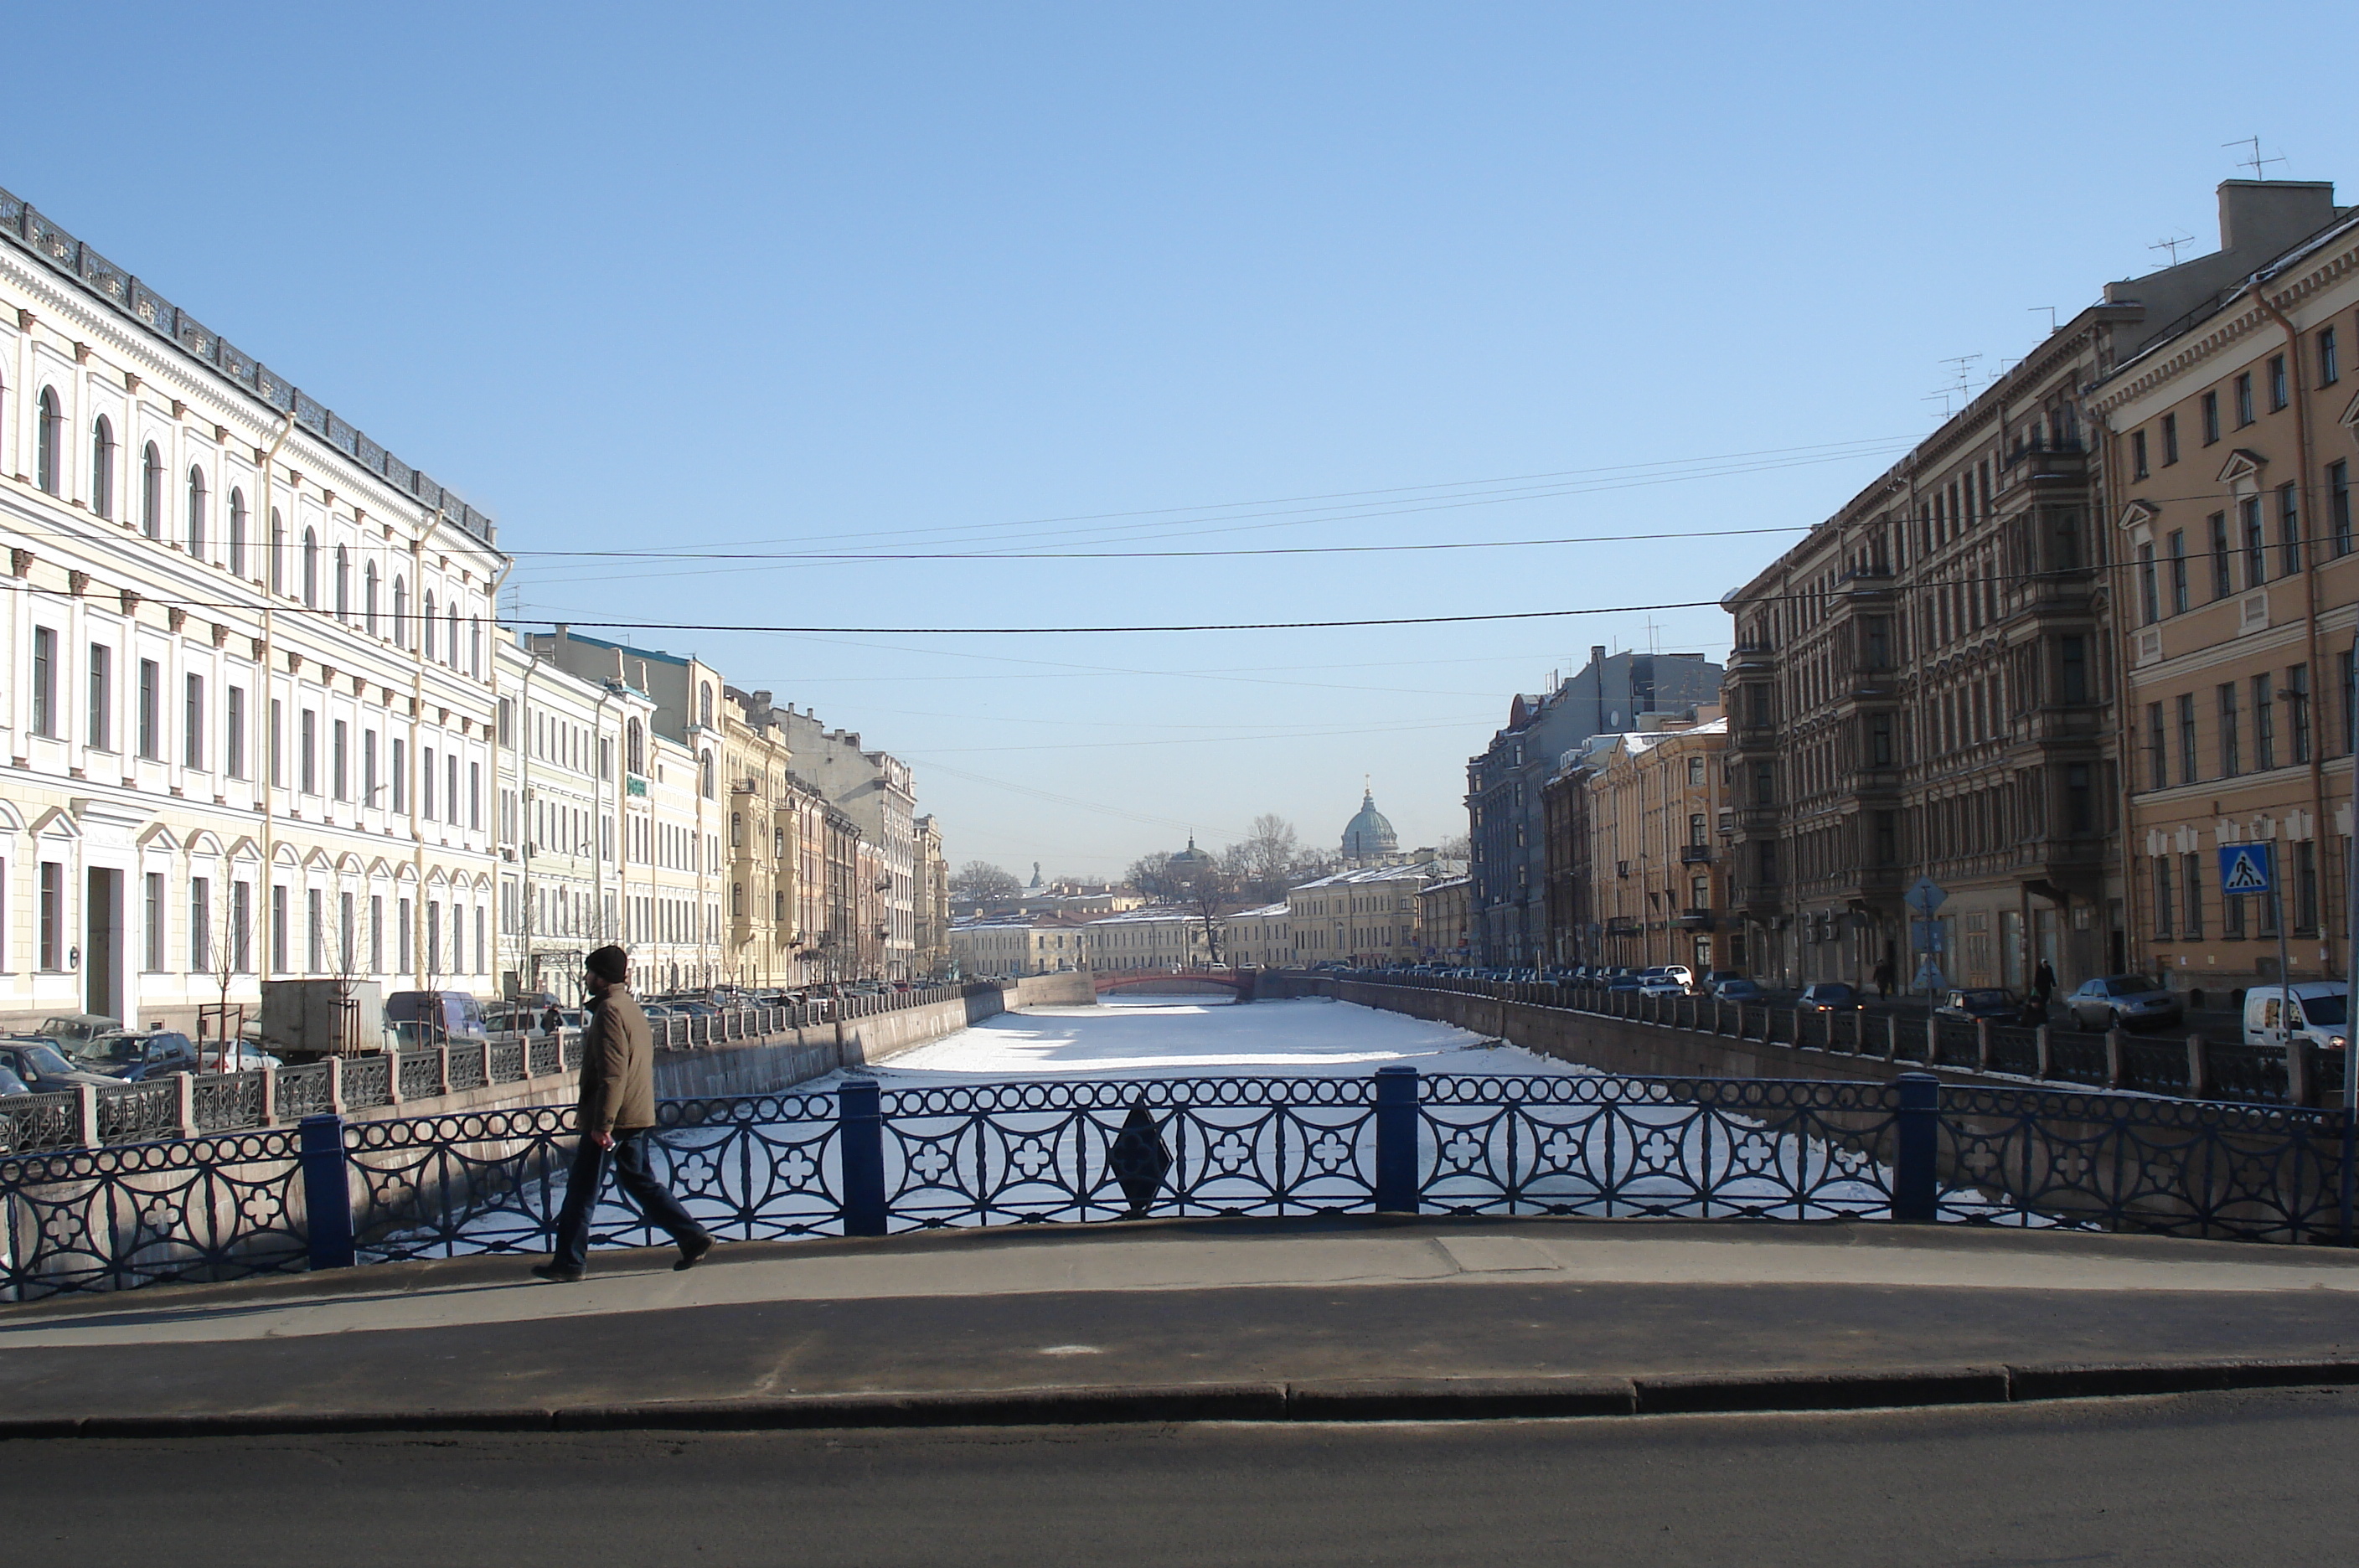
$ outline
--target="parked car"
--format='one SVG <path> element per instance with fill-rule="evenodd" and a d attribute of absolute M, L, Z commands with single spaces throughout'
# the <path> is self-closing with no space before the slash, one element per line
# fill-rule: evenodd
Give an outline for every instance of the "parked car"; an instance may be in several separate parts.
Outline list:
<path fill-rule="evenodd" d="M 11 1070 L 0 1067 L 0 1098 L 29 1094 L 33 1091 Z M 0 1140 L 0 1153 L 8 1152 L 5 1140 Z"/>
<path fill-rule="evenodd" d="M 2004 988 L 1953 988 L 1944 993 L 1944 999 L 1935 1011 L 1937 1017 L 1965 1021 L 1984 1019 L 2000 1023 L 2013 1023 L 2022 1011 L 2020 1002 Z"/>
<path fill-rule="evenodd" d="M 1748 978 L 1739 971 L 1732 969 L 1708 970 L 1701 978 L 1700 984 L 1707 994 L 1712 993 L 1723 983 Z"/>
<path fill-rule="evenodd" d="M 2288 988 L 2281 985 L 2254 986 L 2245 993 L 2243 1038 L 2246 1044 L 2282 1046 L 2293 1036 L 2328 1049 L 2342 1050 L 2349 1044 L 2348 986 L 2343 982 L 2296 982 Z"/>
<path fill-rule="evenodd" d="M 1640 995 L 1656 997 L 1686 996 L 1690 989 L 1687 976 L 1689 972 L 1682 966 L 1655 966 L 1640 972 Z"/>
<path fill-rule="evenodd" d="M 1712 993 L 1717 1000 L 1743 1005 L 1767 1003 L 1769 994 L 1757 983 L 1750 978 L 1732 975 L 1715 982 Z"/>
<path fill-rule="evenodd" d="M 1638 974 L 1626 970 L 1614 972 L 1605 982 L 1605 988 L 1610 992 L 1640 992 L 1645 982 Z"/>
<path fill-rule="evenodd" d="M 408 990 L 390 992 L 384 1000 L 385 1014 L 404 1044 L 437 1044 L 445 1040 L 483 1040 L 488 1033 L 480 1002 L 469 993 L 451 990 L 430 991 Z"/>
<path fill-rule="evenodd" d="M 1800 1010 L 1824 1012 L 1861 1009 L 1864 1000 L 1859 992 L 1847 983 L 1821 982 L 1805 987 L 1797 1001 Z"/>
<path fill-rule="evenodd" d="M 71 1056 L 77 1053 L 76 1048 L 102 1035 L 123 1028 L 123 1019 L 103 1015 L 83 1014 L 53 1016 L 46 1019 L 35 1033 L 48 1039 L 63 1052 Z"/>
<path fill-rule="evenodd" d="M 2180 996 L 2155 978 L 2138 975 L 2120 975 L 2088 980 L 2067 998 L 2066 1007 L 2075 1026 L 2089 1031 L 2118 1028 L 2129 1030 L 2173 1026 L 2183 1020 L 2183 1007 Z"/>
<path fill-rule="evenodd" d="M 111 1085 L 117 1081 L 113 1076 L 74 1064 L 44 1037 L 0 1040 L 0 1065 L 9 1069 L 35 1093 L 60 1092 L 85 1083 L 94 1086 Z"/>
<path fill-rule="evenodd" d="M 178 1073 L 201 1073 L 223 1070 L 219 1046 L 209 1044 L 202 1051 L 187 1035 L 179 1031 L 125 1029 L 98 1037 L 75 1059 L 119 1082 L 140 1082 Z M 255 1071 L 270 1063 L 271 1059 L 241 1043 L 230 1060 L 230 1071 Z"/>

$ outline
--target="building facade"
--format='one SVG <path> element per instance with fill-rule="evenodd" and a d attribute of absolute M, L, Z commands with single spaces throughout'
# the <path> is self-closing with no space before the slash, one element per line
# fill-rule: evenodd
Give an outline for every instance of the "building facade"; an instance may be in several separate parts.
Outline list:
<path fill-rule="evenodd" d="M 1361 966 L 1424 962 L 1430 957 L 1419 923 L 1419 896 L 1429 885 L 1466 876 L 1466 864 L 1455 860 L 1430 859 L 1341 872 L 1289 888 L 1286 900 L 1294 962 L 1299 966 L 1334 961 Z"/>
<path fill-rule="evenodd" d="M 913 826 L 916 893 L 914 974 L 919 978 L 937 979 L 949 975 L 948 929 L 951 918 L 950 871 L 938 819 L 929 814 L 916 817 Z"/>
<path fill-rule="evenodd" d="M 1685 709 L 1718 699 L 1722 670 L 1699 654 L 1607 653 L 1603 646 L 1592 648 L 1589 666 L 1546 694 L 1519 694 L 1512 702 L 1507 724 L 1467 767 L 1473 951 L 1479 964 L 1527 966 L 1551 962 L 1547 908 L 1543 788 L 1558 771 L 1562 755 L 1592 735 L 1636 727 L 1638 714 Z"/>
<path fill-rule="evenodd" d="M 1452 964 L 1470 963 L 1472 923 L 1472 878 L 1461 875 L 1428 884 L 1418 895 L 1420 951 L 1424 961 Z"/>
<path fill-rule="evenodd" d="M 1237 967 L 1288 967 L 1294 963 L 1289 913 L 1286 903 L 1281 901 L 1234 912 L 1223 918 L 1224 961 Z"/>
<path fill-rule="evenodd" d="M 1197 967 L 1216 961 L 1202 913 L 1186 907 L 1152 905 L 1088 919 L 1083 927 L 1087 939 L 1086 964 L 1100 971 Z"/>
<path fill-rule="evenodd" d="M 2250 250 L 2247 204 L 2272 203 L 2263 232 L 2286 245 L 2284 253 L 2226 280 L 2215 297 L 2098 386 L 2090 402 L 2105 432 L 2104 463 L 2120 502 L 2108 512 L 2124 575 L 2122 746 L 2128 759 L 2130 923 L 2135 961 L 2218 1007 L 2239 988 L 2278 977 L 2281 943 L 2291 978 L 2344 977 L 2348 966 L 2354 635 L 2359 635 L 2359 546 L 2354 546 L 2351 480 L 2359 463 L 2359 378 L 2348 370 L 2359 331 L 2359 214 L 2334 207 L 2331 186 L 2289 180 L 2223 192 L 2223 251 Z M 2223 894 L 2216 856 L 2223 845 L 2270 844 L 2282 882 L 2282 898 Z"/>
<path fill-rule="evenodd" d="M 797 761 L 795 770 L 851 819 L 876 858 L 876 867 L 860 894 L 864 908 L 874 905 L 858 928 L 863 951 L 875 950 L 874 975 L 888 978 L 908 978 L 917 949 L 918 899 L 914 781 L 908 766 L 887 752 L 864 750 L 858 733 L 827 728 L 808 709 L 799 712 L 789 706 L 776 711 Z M 766 704 L 769 693 L 754 694 Z"/>
<path fill-rule="evenodd" d="M 952 957 L 963 976 L 1018 976 L 1087 968 L 1089 942 L 1084 922 L 1064 916 L 1012 914 L 955 920 L 950 929 Z"/>
<path fill-rule="evenodd" d="M 1700 975 L 1740 965 L 1743 933 L 1729 931 L 1717 826 L 1724 798 L 1725 720 L 1714 718 L 1665 722 L 1658 728 L 1620 735 L 1593 753 L 1577 785 L 1584 794 L 1590 884 L 1586 902 L 1598 929 L 1589 940 L 1595 962 L 1632 968 L 1682 963 Z"/>
<path fill-rule="evenodd" d="M 204 1007 L 254 1009 L 265 976 L 344 975 L 396 985 L 487 989 L 493 966 L 493 594 L 506 567 L 492 521 L 16 198 L 0 191 L 0 535 L 10 573 L 0 615 L 10 671 L 0 719 L 10 784 L 0 795 L 0 1016 L 14 1025 L 75 1011 L 192 1028 Z"/>

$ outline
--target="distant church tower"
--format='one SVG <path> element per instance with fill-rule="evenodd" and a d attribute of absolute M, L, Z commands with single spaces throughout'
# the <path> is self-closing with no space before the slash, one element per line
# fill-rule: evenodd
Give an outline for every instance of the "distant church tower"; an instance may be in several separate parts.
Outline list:
<path fill-rule="evenodd" d="M 1346 863 L 1356 867 L 1382 864 L 1397 856 L 1398 849 L 1397 834 L 1389 821 L 1375 808 L 1372 789 L 1364 790 L 1362 807 L 1347 824 L 1342 838 L 1342 855 Z"/>
<path fill-rule="evenodd" d="M 1033 873 L 1029 886 L 1029 889 L 1037 891 L 1043 887 L 1043 881 L 1040 867 L 1040 863 L 1035 862 L 1033 866 Z"/>

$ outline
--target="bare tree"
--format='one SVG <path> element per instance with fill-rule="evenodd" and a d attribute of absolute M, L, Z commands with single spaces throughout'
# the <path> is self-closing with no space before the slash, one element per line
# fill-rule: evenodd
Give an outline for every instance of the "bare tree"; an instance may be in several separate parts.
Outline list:
<path fill-rule="evenodd" d="M 1463 861 L 1471 859 L 1471 839 L 1468 834 L 1461 833 L 1443 840 L 1437 851 L 1438 856 L 1443 859 Z"/>
<path fill-rule="evenodd" d="M 1125 879 L 1132 887 L 1151 899 L 1161 900 L 1178 896 L 1179 885 L 1169 872 L 1172 852 L 1157 851 L 1135 860 L 1126 872 Z"/>
<path fill-rule="evenodd" d="M 962 903 L 990 904 L 1013 900 L 1022 895 L 1023 886 L 1015 876 L 996 865 L 978 859 L 966 862 L 951 878 L 950 888 L 952 897 Z"/>

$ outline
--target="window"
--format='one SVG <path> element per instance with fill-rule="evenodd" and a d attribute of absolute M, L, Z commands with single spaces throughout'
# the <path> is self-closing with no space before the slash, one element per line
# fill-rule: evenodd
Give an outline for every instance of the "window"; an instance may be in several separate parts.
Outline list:
<path fill-rule="evenodd" d="M 231 931 L 232 944 L 231 963 L 236 973 L 250 973 L 252 969 L 251 940 L 252 914 L 252 883 L 239 880 L 233 885 Z"/>
<path fill-rule="evenodd" d="M 183 767 L 202 771 L 205 767 L 206 756 L 204 678 L 196 674 L 186 674 L 184 678 Z"/>
<path fill-rule="evenodd" d="M 305 708 L 299 713 L 299 738 L 298 756 L 299 787 L 301 793 L 312 795 L 318 794 L 318 715 L 315 710 Z"/>
<path fill-rule="evenodd" d="M 2304 764 L 2310 760 L 2311 723 L 2309 706 L 2310 690 L 2310 670 L 2306 662 L 2289 668 L 2287 673 L 2287 685 L 2285 693 L 2290 726 L 2290 763 Z"/>
<path fill-rule="evenodd" d="M 430 821 L 435 817 L 435 772 L 436 754 L 432 747 L 422 748 L 422 760 L 420 782 L 420 812 L 424 818 Z"/>
<path fill-rule="evenodd" d="M 160 541 L 162 533 L 163 494 L 165 474 L 163 460 L 157 443 L 149 442 L 145 445 L 142 456 L 140 508 L 140 525 L 145 537 Z"/>
<path fill-rule="evenodd" d="M 2319 925 L 2319 885 L 2317 846 L 2314 840 L 2302 840 L 2293 844 L 2293 912 L 2295 931 L 2304 935 L 2315 934 Z"/>
<path fill-rule="evenodd" d="M 2234 681 L 2221 683 L 2216 689 L 2221 771 L 2222 778 L 2235 778 L 2242 772 L 2239 751 L 2241 725 L 2237 704 L 2238 687 Z"/>
<path fill-rule="evenodd" d="M 2253 379 L 2250 372 L 2238 375 L 2234 384 L 2236 420 L 2239 428 L 2250 425 L 2256 420 Z"/>
<path fill-rule="evenodd" d="M 383 973 L 384 968 L 383 917 L 384 913 L 382 896 L 372 895 L 369 900 L 369 921 L 368 972 L 372 974 Z"/>
<path fill-rule="evenodd" d="M 398 962 L 398 972 L 407 975 L 414 971 L 412 958 L 414 924 L 413 903 L 411 899 L 405 898 L 398 900 L 397 905 L 397 922 Z"/>
<path fill-rule="evenodd" d="M 38 871 L 38 967 L 46 971 L 60 971 L 65 968 L 66 944 L 65 937 L 66 919 L 63 863 L 40 862 Z"/>
<path fill-rule="evenodd" d="M 2163 465 L 2168 466 L 2174 464 L 2180 460 L 2180 447 L 2177 415 L 2173 412 L 2163 415 L 2160 425 L 2163 452 L 2162 458 Z"/>
<path fill-rule="evenodd" d="M 472 761 L 468 764 L 469 773 L 469 784 L 468 798 L 469 805 L 468 824 L 471 829 L 479 829 L 483 826 L 481 807 L 482 801 L 482 764 Z"/>
<path fill-rule="evenodd" d="M 2252 678 L 2251 689 L 2256 768 L 2263 772 L 2277 767 L 2275 754 L 2275 707 L 2272 691 L 2273 678 L 2266 674 Z"/>
<path fill-rule="evenodd" d="M 408 778 L 406 740 L 397 737 L 390 743 L 390 780 L 392 798 L 391 809 L 397 812 L 407 811 Z M 408 960 L 405 955 L 403 967 L 408 968 Z"/>
<path fill-rule="evenodd" d="M 274 593 L 283 592 L 286 543 L 286 533 L 281 515 L 276 506 L 270 508 L 267 575 L 269 590 Z"/>
<path fill-rule="evenodd" d="M 40 489 L 54 495 L 61 494 L 62 475 L 61 463 L 64 441 L 64 421 L 59 398 L 53 388 L 44 387 L 38 395 L 37 441 L 37 482 Z"/>
<path fill-rule="evenodd" d="M 364 568 L 363 626 L 366 633 L 375 637 L 378 632 L 378 600 L 379 580 L 377 566 L 371 561 Z"/>
<path fill-rule="evenodd" d="M 212 967 L 212 953 L 210 882 L 208 878 L 195 877 L 190 880 L 189 920 L 189 967 L 191 973 L 202 974 Z"/>
<path fill-rule="evenodd" d="M 2065 768 L 2067 831 L 2073 835 L 2084 835 L 2096 831 L 2096 808 L 2093 765 L 2085 763 L 2071 763 Z"/>
<path fill-rule="evenodd" d="M 2067 703 L 2082 703 L 2090 701 L 2087 652 L 2087 638 L 2078 635 L 2068 635 L 2060 638 L 2060 655 L 2062 701 Z"/>
<path fill-rule="evenodd" d="M 627 723 L 625 734 L 626 768 L 629 774 L 642 776 L 646 774 L 644 734 L 639 720 L 633 719 Z"/>
<path fill-rule="evenodd" d="M 326 969 L 323 923 L 322 891 L 314 887 L 306 889 L 306 973 L 321 973 Z"/>
<path fill-rule="evenodd" d="M 446 753 L 447 787 L 445 795 L 446 815 L 451 825 L 457 825 L 461 822 L 459 785 L 459 760 L 455 754 Z"/>
<path fill-rule="evenodd" d="M 2296 485 L 2289 483 L 2279 487 L 2277 492 L 2280 554 L 2280 575 L 2292 575 L 2301 572 L 2301 538 Z"/>
<path fill-rule="evenodd" d="M 445 650 L 445 662 L 454 670 L 460 667 L 460 632 L 461 617 L 455 599 L 447 605 L 447 636 Z"/>
<path fill-rule="evenodd" d="M 436 607 L 434 594 L 429 591 L 424 594 L 422 616 L 423 628 L 422 653 L 425 659 L 432 662 L 436 658 Z"/>
<path fill-rule="evenodd" d="M 2354 701 L 2359 697 L 2359 670 L 2354 670 L 2352 648 L 2345 648 L 2339 656 L 2343 718 L 2342 750 L 2344 755 L 2350 755 L 2359 748 L 2359 703 Z"/>
<path fill-rule="evenodd" d="M 284 787 L 283 746 L 283 722 L 282 704 L 278 699 L 271 699 L 268 707 L 267 764 L 269 784 L 274 787 Z"/>
<path fill-rule="evenodd" d="M 2148 544 L 2139 545 L 2137 551 L 2139 581 L 2145 624 L 2150 625 L 2160 618 L 2159 595 L 2154 545 Z"/>
<path fill-rule="evenodd" d="M 505 749 L 514 749 L 514 706 L 512 699 L 501 698 L 496 704 L 496 745 Z"/>
<path fill-rule="evenodd" d="M 206 511 L 207 487 L 202 469 L 192 465 L 188 474 L 186 530 L 189 555 L 195 560 L 204 560 L 206 548 Z"/>
<path fill-rule="evenodd" d="M 242 489 L 234 488 L 230 495 L 227 548 L 227 566 L 234 575 L 245 580 L 247 574 L 246 549 L 248 528 L 248 513 Z"/>
<path fill-rule="evenodd" d="M 2172 614 L 2184 614 L 2190 607 L 2190 582 L 2184 530 L 2174 530 L 2169 537 L 2170 604 Z"/>
<path fill-rule="evenodd" d="M 89 650 L 89 678 L 87 744 L 92 750 L 112 751 L 112 649 L 105 645 L 92 644 Z"/>
<path fill-rule="evenodd" d="M 114 506 L 114 476 L 117 445 L 111 421 L 103 414 L 95 420 L 92 430 L 91 508 L 98 517 L 112 518 Z"/>
<path fill-rule="evenodd" d="M 2327 468 L 2331 526 L 2335 556 L 2339 557 L 2350 554 L 2354 547 L 2354 528 L 2348 460 L 2339 460 Z"/>
<path fill-rule="evenodd" d="M 144 876 L 144 970 L 151 973 L 164 970 L 166 966 L 166 922 L 165 903 L 167 896 L 166 877 L 163 874 L 151 872 Z"/>
<path fill-rule="evenodd" d="M 1776 796 L 1774 763 L 1760 761 L 1754 764 L 1753 803 L 1756 807 L 1775 804 Z"/>
<path fill-rule="evenodd" d="M 2158 938 L 2168 939 L 2174 935 L 2173 925 L 2174 904 L 2171 884 L 2171 864 L 2169 855 L 2157 855 L 2151 860 L 2154 906 L 2154 933 Z"/>
<path fill-rule="evenodd" d="M 2270 406 L 2272 411 L 2282 410 L 2288 404 L 2287 358 L 2280 354 L 2272 357 L 2268 365 L 2268 377 Z"/>
<path fill-rule="evenodd" d="M 2256 495 L 2244 498 L 2239 504 L 2239 508 L 2245 559 L 2245 585 L 2248 590 L 2261 586 L 2267 580 L 2266 554 L 2261 497 Z"/>
<path fill-rule="evenodd" d="M 271 887 L 270 933 L 270 965 L 272 974 L 283 974 L 288 970 L 288 890 L 285 886 L 275 884 Z"/>
<path fill-rule="evenodd" d="M 331 736 L 330 779 L 332 799 L 342 801 L 348 799 L 348 766 L 349 727 L 346 721 L 338 718 L 332 723 Z"/>
<path fill-rule="evenodd" d="M 715 785 L 714 764 L 712 754 L 708 751 L 701 754 L 700 759 L 700 773 L 701 793 L 707 799 L 715 799 Z"/>
<path fill-rule="evenodd" d="M 2195 854 L 2183 854 L 2180 858 L 2180 878 L 2183 904 L 2182 935 L 2189 939 L 2200 939 L 2203 934 L 2201 855 Z"/>
<path fill-rule="evenodd" d="M 230 778 L 242 779 L 246 776 L 245 735 L 245 693 L 242 688 L 231 687 L 226 691 L 224 772 Z"/>
<path fill-rule="evenodd" d="M 151 760 L 161 760 L 161 672 L 158 661 L 142 659 L 138 667 L 137 756 Z"/>
<path fill-rule="evenodd" d="M 2131 441 L 2133 478 L 2141 480 L 2148 477 L 2150 473 L 2148 459 L 2147 433 L 2142 430 L 2132 432 Z"/>
<path fill-rule="evenodd" d="M 338 544 L 335 550 L 333 593 L 334 614 L 339 621 L 350 622 L 352 613 L 350 556 L 348 546 Z"/>
<path fill-rule="evenodd" d="M 2240 940 L 2247 934 L 2246 929 L 2245 897 L 2242 895 L 2223 895 L 2223 937 Z"/>
<path fill-rule="evenodd" d="M 362 777 L 360 804 L 372 807 L 375 805 L 378 792 L 378 733 L 372 728 L 362 733 Z"/>
<path fill-rule="evenodd" d="M 2331 325 L 2321 331 L 2318 341 L 2318 358 L 2320 385 L 2323 387 L 2335 385 L 2340 379 L 2337 330 Z"/>
<path fill-rule="evenodd" d="M 58 637 L 53 629 L 37 626 L 33 634 L 33 662 L 31 701 L 31 726 L 34 734 L 52 737 L 57 735 L 57 710 L 56 692 Z"/>
<path fill-rule="evenodd" d="M 2197 745 L 2197 726 L 2193 694 L 2181 694 L 2177 702 L 2180 750 L 2180 784 L 2192 784 L 2200 778 Z"/>
<path fill-rule="evenodd" d="M 2225 513 L 2214 513 L 2210 516 L 2211 550 L 2213 578 L 2213 597 L 2215 601 L 2231 596 L 2234 592 L 2232 561 L 2225 517 Z"/>
<path fill-rule="evenodd" d="M 2201 397 L 2200 407 L 2203 445 L 2215 444 L 2221 438 L 2221 430 L 2218 395 L 2216 391 L 2206 391 Z"/>
<path fill-rule="evenodd" d="M 301 602 L 308 607 L 317 607 L 319 593 L 319 547 L 315 530 L 308 528 L 303 531 L 301 546 Z"/>

